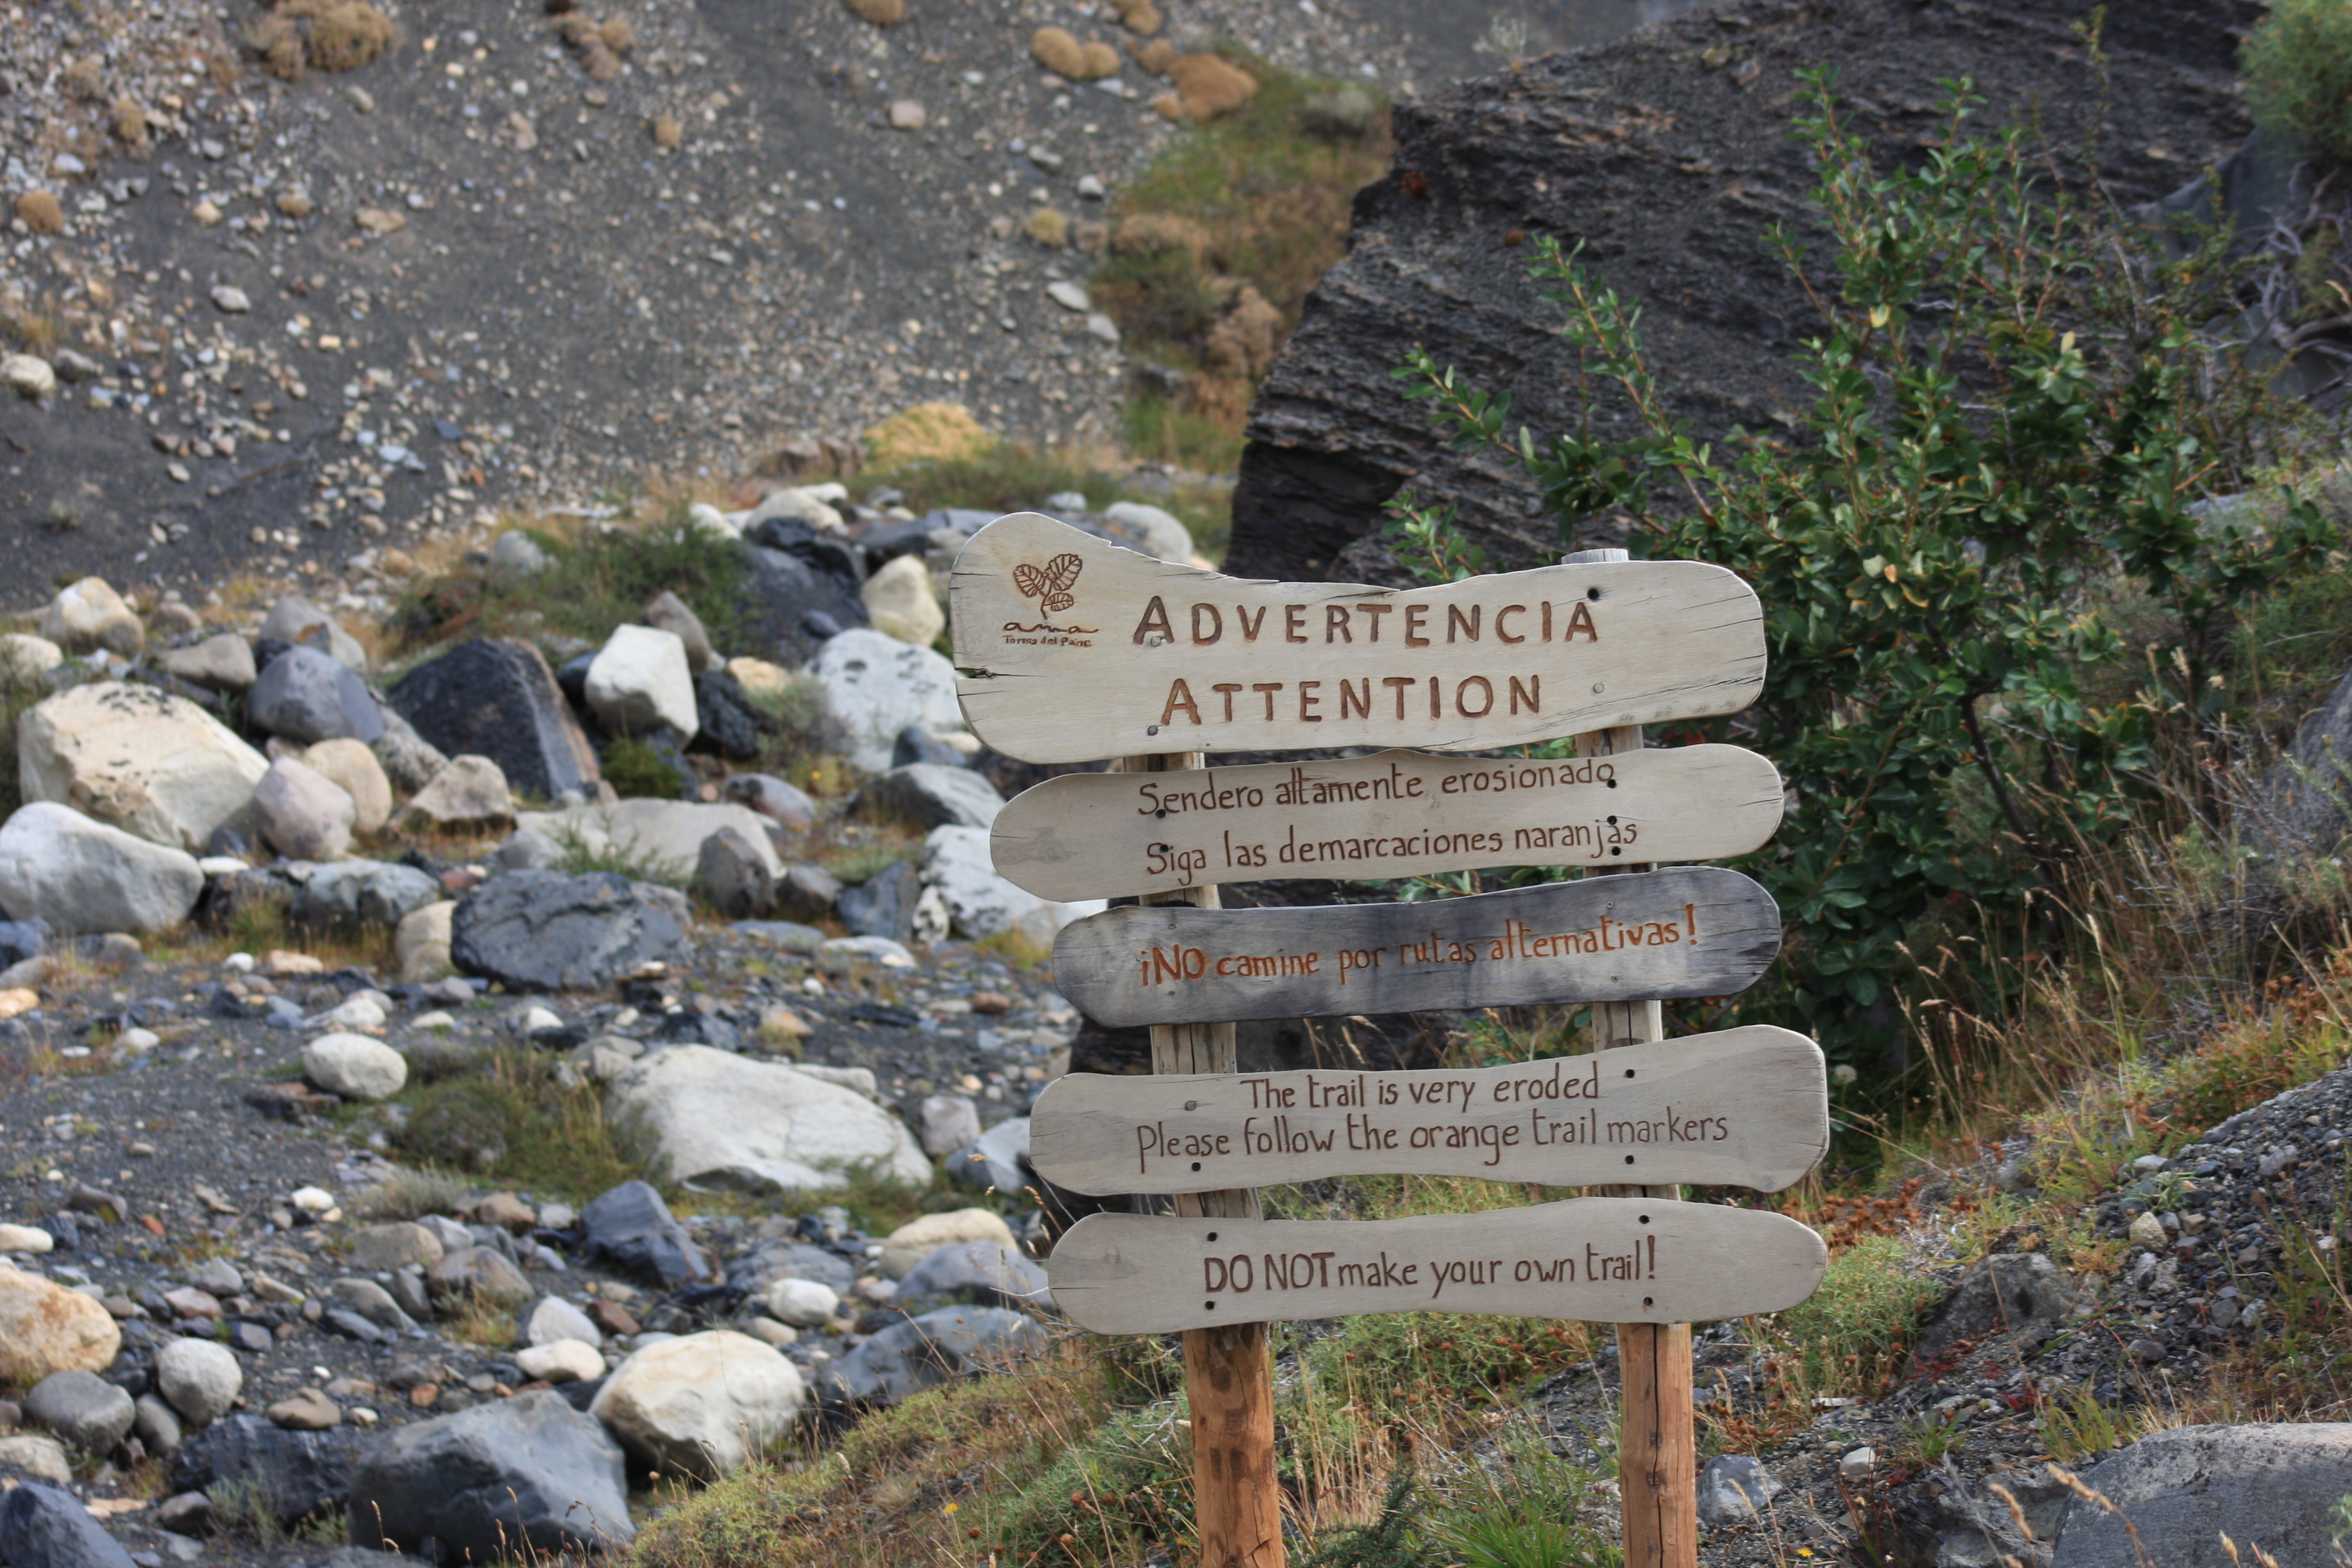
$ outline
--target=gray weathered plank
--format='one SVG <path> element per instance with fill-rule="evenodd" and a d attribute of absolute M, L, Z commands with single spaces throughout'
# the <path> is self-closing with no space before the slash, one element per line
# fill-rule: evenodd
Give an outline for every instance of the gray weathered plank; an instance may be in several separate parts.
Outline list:
<path fill-rule="evenodd" d="M 1686 1183 L 1778 1190 L 1800 1179 L 1827 1150 L 1829 1131 L 1824 1059 L 1813 1041 L 1783 1028 L 1753 1026 L 1589 1055 L 1479 1068 L 1401 1071 L 1307 1071 L 1136 1077 L 1077 1074 L 1055 1080 L 1032 1110 L 1030 1156 L 1040 1176 L 1067 1190 L 1096 1194 L 1184 1193 L 1205 1185 L 1253 1187 L 1342 1175 L 1388 1173 L 1468 1176 L 1552 1185 Z"/>
<path fill-rule="evenodd" d="M 1776 1213 L 1652 1198 L 1590 1198 L 1475 1214 L 1436 1214 L 1379 1221 L 1272 1221 L 1097 1214 L 1084 1218 L 1058 1241 L 1046 1267 L 1055 1305 L 1080 1327 L 1106 1334 L 1169 1332 L 1234 1322 L 1423 1310 L 1620 1322 L 1699 1322 L 1785 1309 L 1811 1295 L 1826 1268 L 1825 1244 L 1805 1226 Z"/>
<path fill-rule="evenodd" d="M 1007 801 L 988 838 L 1000 874 L 1045 900 L 1105 899 L 1262 877 L 1413 877 L 1492 866 L 1584 866 L 1720 859 L 1763 847 L 1781 823 L 1780 771 L 1751 751 L 1702 744 L 1592 759 L 1454 757 L 1402 751 L 1332 760 L 1157 773 L 1067 773 Z"/>
<path fill-rule="evenodd" d="M 956 560 L 950 592 L 961 705 L 976 734 L 1004 754 L 1043 763 L 1179 750 L 1272 750 L 1408 745 L 1440 751 L 1482 750 L 1539 742 L 1594 728 L 1729 714 L 1755 700 L 1766 668 L 1762 617 L 1756 594 L 1729 570 L 1699 562 L 1639 562 L 1549 567 L 1402 592 L 1366 585 L 1252 582 L 1143 556 L 1034 513 L 1002 517 L 975 534 Z"/>
<path fill-rule="evenodd" d="M 1219 910 L 1154 905 L 1113 909 L 1065 926 L 1055 945 L 1055 986 L 1094 1019 L 1109 1026 L 1466 1009 L 1533 1004 L 1732 995 L 1753 983 L 1778 953 L 1781 931 L 1778 907 L 1760 885 L 1727 868 L 1675 868 L 1638 877 L 1597 878 L 1421 903 Z"/>

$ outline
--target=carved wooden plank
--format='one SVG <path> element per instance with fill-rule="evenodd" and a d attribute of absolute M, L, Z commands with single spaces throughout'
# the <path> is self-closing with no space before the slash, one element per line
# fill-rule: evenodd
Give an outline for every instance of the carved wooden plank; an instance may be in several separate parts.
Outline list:
<path fill-rule="evenodd" d="M 1764 889 L 1736 871 L 1702 867 L 1671 868 L 1639 877 L 1597 878 L 1421 903 L 1219 910 L 1159 906 L 1117 908 L 1065 926 L 1055 945 L 1055 986 L 1090 1016 L 1108 1026 L 1465 1009 L 1543 1003 L 1729 995 L 1752 984 L 1777 954 L 1781 935 L 1778 908 Z"/>
<path fill-rule="evenodd" d="M 1253 582 L 1144 556 L 1033 513 L 1003 517 L 977 532 L 958 557 L 950 584 L 961 701 L 973 731 L 1000 752 L 1032 762 L 1062 763 L 1137 752 L 1408 745 L 1440 751 L 1482 750 L 1548 740 L 1594 728 L 1725 714 L 1747 707 L 1759 692 L 1766 661 L 1761 610 L 1755 593 L 1729 570 L 1699 562 L 1646 562 L 1549 567 L 1403 592 L 1365 585 Z"/>
<path fill-rule="evenodd" d="M 1058 901 L 1145 893 L 1261 877 L 1396 878 L 1484 867 L 1703 861 L 1747 853 L 1769 842 L 1781 817 L 1785 793 L 1769 761 L 1734 745 L 1704 744 L 1580 760 L 1466 759 L 1401 750 L 1350 759 L 1189 771 L 1174 775 L 1089 773 L 1051 779 L 1010 801 L 994 823 L 991 845 L 998 872 L 1031 892 Z"/>
<path fill-rule="evenodd" d="M 1814 1042 L 1790 1030 L 1757 1026 L 1589 1055 L 1467 1070 L 1323 1071 L 1134 1077 L 1071 1074 L 1050 1084 L 1031 1112 L 1031 1157 L 1040 1175 L 1067 1190 L 1096 1194 L 1181 1193 L 1207 1185 L 1252 1187 L 1349 1174 L 1393 1173 L 1467 1176 L 1552 1185 L 1681 1182 L 1778 1190 L 1800 1179 L 1825 1152 L 1829 1137 L 1824 1060 Z"/>
<path fill-rule="evenodd" d="M 1649 1198 L 1580 1198 L 1521 1208 L 1371 1221 L 1271 1221 L 1097 1214 L 1083 1218 L 1058 1241 L 1046 1268 L 1055 1304 L 1080 1327 L 1101 1333 L 1160 1333 L 1231 1322 L 1423 1310 L 1625 1322 L 1698 1322 L 1783 1309 L 1807 1298 L 1821 1281 L 1827 1248 L 1807 1226 L 1776 1213 Z"/>

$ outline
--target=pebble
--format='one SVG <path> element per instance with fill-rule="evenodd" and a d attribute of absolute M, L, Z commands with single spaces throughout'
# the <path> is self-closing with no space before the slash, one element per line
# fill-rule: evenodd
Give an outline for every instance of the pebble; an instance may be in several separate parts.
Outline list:
<path fill-rule="evenodd" d="M 251 301 L 244 290 L 229 285 L 219 285 L 211 289 L 211 298 L 217 310 L 228 314 L 244 314 L 251 310 Z"/>

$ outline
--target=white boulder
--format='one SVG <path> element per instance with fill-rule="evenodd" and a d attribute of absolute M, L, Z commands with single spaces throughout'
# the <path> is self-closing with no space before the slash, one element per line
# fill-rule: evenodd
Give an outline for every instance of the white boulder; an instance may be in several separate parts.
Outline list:
<path fill-rule="evenodd" d="M 128 657 L 137 654 L 144 646 L 144 629 L 135 612 L 107 582 L 95 576 L 83 579 L 58 593 L 44 610 L 39 626 L 40 636 L 71 654 L 83 654 L 103 649 Z"/>
<path fill-rule="evenodd" d="M 563 1339 L 525 1348 L 516 1352 L 515 1363 L 526 1377 L 552 1384 L 590 1380 L 602 1376 L 606 1369 L 602 1353 L 593 1345 L 577 1339 Z"/>
<path fill-rule="evenodd" d="M 588 1410 L 613 1431 L 635 1458 L 664 1472 L 708 1480 L 732 1471 L 775 1443 L 799 1416 L 807 1399 L 806 1388 L 795 1366 L 773 1347 L 733 1331 L 712 1331 L 667 1340 L 637 1351 L 614 1370 Z"/>
<path fill-rule="evenodd" d="M 940 734 L 963 729 L 963 718 L 956 697 L 954 666 L 929 647 L 914 646 L 871 628 L 853 628 L 825 641 L 811 667 L 828 712 L 844 734 L 848 761 L 862 773 L 879 774 L 890 770 L 898 732 L 913 724 Z"/>
<path fill-rule="evenodd" d="M 0 679 L 21 683 L 29 681 L 63 663 L 63 650 L 56 644 L 43 637 L 19 633 L 0 635 Z"/>
<path fill-rule="evenodd" d="M 269 764 L 266 758 L 192 701 L 140 684 L 100 682 L 68 689 L 40 702 L 18 721 L 19 789 L 26 800 L 55 802 L 153 843 L 201 853 L 215 829 L 244 813 Z"/>
<path fill-rule="evenodd" d="M 318 1088 L 346 1100 L 379 1101 L 391 1098 L 404 1086 L 407 1069 L 406 1059 L 390 1047 L 362 1035 L 338 1032 L 320 1037 L 305 1047 L 302 1056 L 306 1078 Z"/>
<path fill-rule="evenodd" d="M 525 1344 L 535 1347 L 549 1345 L 563 1340 L 580 1341 L 593 1347 L 602 1345 L 603 1335 L 584 1311 L 559 1296 L 542 1297 L 528 1317 L 521 1333 Z"/>
<path fill-rule="evenodd" d="M 59 935 L 172 930 L 185 920 L 202 891 L 204 879 L 195 859 L 184 851 L 158 845 L 89 818 L 63 805 L 43 801 L 21 806 L 0 828 L 0 904 L 15 920 L 46 919 Z"/>
<path fill-rule="evenodd" d="M 631 1065 L 612 1081 L 607 1110 L 622 1124 L 635 1123 L 652 1140 L 656 1157 L 672 1180 L 755 1192 L 794 1192 L 843 1186 L 854 1169 L 871 1167 L 877 1175 L 920 1186 L 931 1178 L 931 1164 L 900 1120 L 853 1090 L 782 1064 L 759 1061 L 697 1044 L 657 1051 Z"/>
<path fill-rule="evenodd" d="M 667 725 L 683 741 L 693 738 L 699 726 L 686 643 L 676 633 L 653 627 L 624 624 L 614 630 L 588 668 L 585 689 L 588 704 L 609 731 L 635 734 Z"/>
<path fill-rule="evenodd" d="M 767 1290 L 761 1304 L 770 1317 L 796 1328 L 813 1328 L 824 1325 L 838 1314 L 841 1300 L 836 1291 L 820 1281 L 785 1277 L 775 1281 Z"/>
<path fill-rule="evenodd" d="M 920 873 L 925 885 L 939 891 L 947 906 L 953 932 L 972 940 L 980 940 L 1015 931 L 1040 946 L 1050 946 L 1062 925 L 1108 907 L 1105 900 L 1059 903 L 1043 900 L 1007 880 L 994 870 L 988 829 L 953 825 L 935 828 L 926 837 Z"/>
<path fill-rule="evenodd" d="M 1120 530 L 1139 539 L 1147 552 L 1162 561 L 1182 564 L 1189 562 L 1196 547 L 1188 529 L 1180 520 L 1160 508 L 1135 501 L 1120 501 L 1105 508 L 1104 518 Z"/>
<path fill-rule="evenodd" d="M 933 589 L 929 574 L 920 555 L 911 554 L 896 557 L 868 577 L 860 589 L 860 597 L 873 628 L 907 644 L 929 647 L 945 627 L 947 618 Z"/>
<path fill-rule="evenodd" d="M 162 1396 L 192 1426 L 202 1426 L 222 1417 L 232 1408 L 244 1385 L 241 1367 L 234 1352 L 214 1341 L 175 1337 L 161 1346 L 155 1356 L 155 1375 Z"/>

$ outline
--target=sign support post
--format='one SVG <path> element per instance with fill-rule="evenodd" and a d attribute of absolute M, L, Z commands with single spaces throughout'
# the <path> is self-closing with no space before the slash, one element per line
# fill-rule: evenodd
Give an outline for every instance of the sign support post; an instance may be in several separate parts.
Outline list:
<path fill-rule="evenodd" d="M 1199 1568 L 1285 1568 L 1267 1324 L 1257 1322 L 1185 1331 L 1181 1337 L 1187 1399 L 1192 1426 Z M 1234 1073 L 1238 1071 L 1235 1025 L 1224 1023 L 1155 1025 L 1150 1028 L 1154 1074 Z M 1261 1211 L 1254 1188 L 1176 1194 L 1175 1208 L 1181 1216 L 1257 1219 Z M 1158 773 L 1200 768 L 1204 759 L 1199 752 L 1131 754 L 1119 766 L 1126 773 Z M 1143 904 L 1186 903 L 1207 910 L 1221 907 L 1218 886 L 1212 882 L 1194 888 L 1141 894 Z"/>
<path fill-rule="evenodd" d="M 1696 1443 L 1691 1326 L 1687 1324 L 1622 1323 L 1615 1325 L 1620 1359 L 1622 1426 L 1619 1464 L 1625 1568 L 1696 1568 Z M 1662 1002 L 1651 1000 L 1594 1003 L 1593 1024 L 1598 1048 L 1603 1050 L 1664 1039 Z M 1588 731 L 1576 737 L 1577 756 L 1583 758 L 1639 752 L 1646 743 L 1642 725 Z M 1607 1195 L 1680 1199 L 1681 1186 L 1611 1184 Z M 1629 552 L 1616 548 L 1571 552 L 1561 559 L 1564 566 L 1625 560 Z M 1591 875 L 1647 872 L 1648 864 L 1592 868 Z"/>

